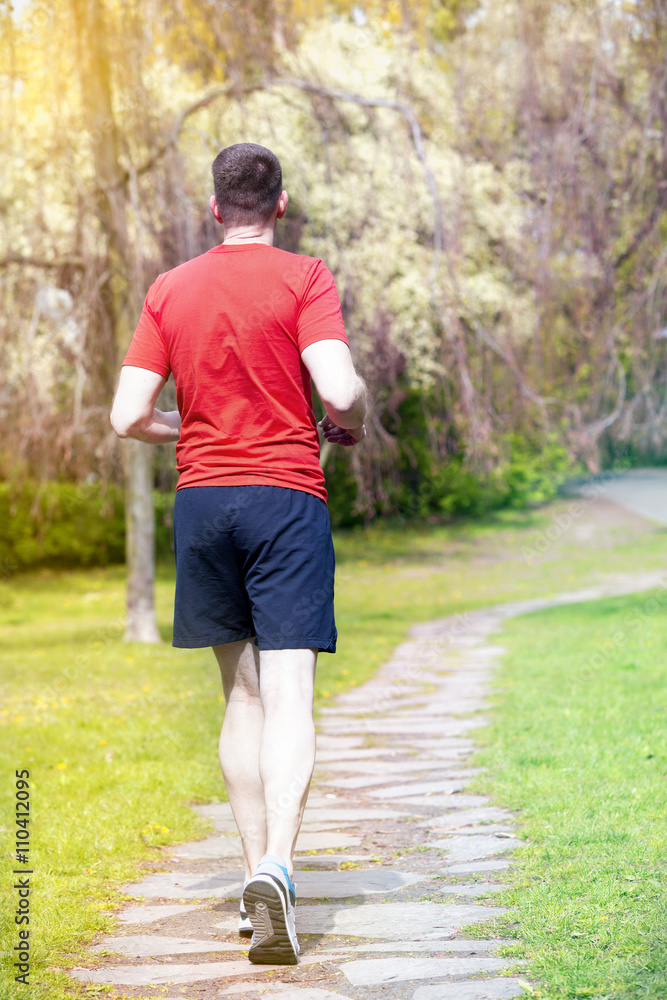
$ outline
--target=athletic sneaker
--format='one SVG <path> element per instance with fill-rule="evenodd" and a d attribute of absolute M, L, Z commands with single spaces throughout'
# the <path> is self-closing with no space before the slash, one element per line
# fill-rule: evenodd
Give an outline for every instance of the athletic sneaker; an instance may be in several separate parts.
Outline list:
<path fill-rule="evenodd" d="M 254 964 L 274 964 L 297 965 L 299 949 L 295 928 L 295 891 L 282 858 L 266 854 L 259 864 L 256 873 L 244 888 L 242 902 L 253 926 L 253 934 L 248 958 Z"/>
<path fill-rule="evenodd" d="M 241 900 L 240 907 L 238 930 L 240 936 L 247 938 L 252 936 L 253 932 L 252 924 L 249 918 L 244 905 L 243 900 Z"/>

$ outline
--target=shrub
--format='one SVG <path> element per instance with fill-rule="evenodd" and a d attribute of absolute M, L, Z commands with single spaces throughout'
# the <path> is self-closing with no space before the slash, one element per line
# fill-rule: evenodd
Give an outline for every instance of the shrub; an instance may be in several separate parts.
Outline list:
<path fill-rule="evenodd" d="M 20 484 L 0 483 L 0 575 L 7 576 L 14 572 L 36 566 L 100 566 L 123 562 L 125 557 L 125 522 L 123 490 L 113 483 L 77 483 L 27 481 Z M 172 525 L 173 495 L 155 491 L 154 496 L 156 515 L 156 552 L 159 559 L 173 559 Z"/>

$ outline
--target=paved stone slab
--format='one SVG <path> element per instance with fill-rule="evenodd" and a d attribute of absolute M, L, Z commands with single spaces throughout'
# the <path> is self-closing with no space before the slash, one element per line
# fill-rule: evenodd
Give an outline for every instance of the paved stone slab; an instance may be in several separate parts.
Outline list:
<path fill-rule="evenodd" d="M 344 833 L 332 832 L 309 832 L 308 829 L 300 833 L 297 840 L 296 849 L 299 853 L 314 850 L 327 850 L 331 849 L 336 850 L 359 847 L 361 843 L 361 838 Z"/>
<path fill-rule="evenodd" d="M 340 773 L 352 774 L 359 773 L 371 775 L 379 774 L 392 776 L 397 774 L 418 772 L 427 770 L 447 768 L 447 764 L 440 758 L 414 757 L 410 760 L 380 760 L 376 758 L 356 761 L 335 760 L 319 769 L 327 773 Z M 460 766 L 461 762 L 459 758 L 452 758 L 450 767 Z"/>
<path fill-rule="evenodd" d="M 316 756 L 316 765 L 327 762 L 349 761 L 378 760 L 384 753 L 385 757 L 388 753 L 380 748 L 368 747 L 364 748 L 345 750 L 318 750 Z"/>
<path fill-rule="evenodd" d="M 243 854 L 240 840 L 238 836 L 222 836 L 181 844 L 173 852 L 173 856 L 184 858 L 241 858 Z"/>
<path fill-rule="evenodd" d="M 505 870 L 511 867 L 511 861 L 503 859 L 496 859 L 494 860 L 489 860 L 457 864 L 446 867 L 445 871 L 450 874 L 470 874 L 491 871 L 498 871 Z"/>
<path fill-rule="evenodd" d="M 415 796 L 427 796 L 437 793 L 452 795 L 466 787 L 467 781 L 447 779 L 437 781 L 415 782 L 408 784 L 395 785 L 389 789 L 382 788 L 368 793 L 371 797 L 381 799 L 399 799 L 409 796 L 413 801 Z"/>
<path fill-rule="evenodd" d="M 337 998 L 337 1000 L 353 1000 L 339 993 L 334 993 L 319 988 L 299 987 L 278 982 L 274 983 L 262 982 L 261 987 L 261 996 L 278 994 L 281 1000 L 328 1000 L 328 998 Z M 257 993 L 258 985 L 251 983 L 239 983 L 217 993 L 217 997 L 239 996 L 251 993 Z M 171 998 L 164 998 L 164 1000 L 183 1000 L 183 995 Z"/>
<path fill-rule="evenodd" d="M 420 721 L 411 716 L 404 721 L 399 719 L 363 719 L 356 723 L 338 723 L 333 731 L 359 731 L 369 735 L 377 734 L 382 735 L 401 734 L 422 736 L 431 734 L 435 736 L 452 736 L 461 735 L 487 724 L 488 720 L 484 718 L 459 719 L 454 717 L 442 717 Z"/>
<path fill-rule="evenodd" d="M 192 807 L 196 812 L 205 817 L 213 820 L 220 819 L 233 820 L 233 814 L 229 802 L 223 802 L 219 803 L 214 803 L 206 805 L 195 805 Z"/>
<path fill-rule="evenodd" d="M 389 958 L 361 960 L 345 963 L 340 968 L 350 982 L 356 986 L 362 986 L 398 982 L 409 980 L 471 975 L 482 972 L 496 971 L 509 965 L 506 960 L 498 958 Z"/>
<path fill-rule="evenodd" d="M 280 996 L 281 1000 L 330 1000 L 346 1000 L 342 993 L 333 993 L 329 990 L 310 989 L 301 987 L 292 987 L 284 990 L 280 990 Z"/>
<path fill-rule="evenodd" d="M 306 809 L 303 821 L 326 822 L 336 823 L 341 822 L 355 823 L 367 820 L 378 822 L 391 819 L 398 819 L 410 815 L 410 811 L 368 807 L 363 806 L 346 808 L 333 806 L 328 808 L 312 809 Z"/>
<path fill-rule="evenodd" d="M 317 748 L 322 750 L 363 748 L 364 738 L 359 736 L 341 736 L 328 733 L 318 733 L 317 738 Z"/>
<path fill-rule="evenodd" d="M 498 807 L 488 806 L 465 810 L 451 811 L 440 816 L 436 816 L 420 821 L 417 825 L 424 828 L 456 829 L 463 827 L 489 823 L 501 823 L 505 821 L 511 821 L 514 817 L 507 811 Z"/>
<path fill-rule="evenodd" d="M 405 796 L 399 800 L 391 800 L 392 804 L 409 805 L 423 814 L 426 808 L 450 809 L 474 807 L 487 804 L 490 800 L 488 796 L 472 795 L 457 793 L 450 796 L 440 795 Z"/>
<path fill-rule="evenodd" d="M 516 943 L 516 939 L 490 939 L 486 940 L 472 939 L 448 939 L 435 941 L 412 941 L 408 940 L 385 942 L 367 942 L 361 945 L 348 946 L 344 950 L 345 955 L 360 953 L 417 952 L 446 952 L 460 954 L 473 954 L 497 951 L 501 947 Z M 318 952 L 318 957 L 323 961 L 327 955 L 334 956 L 335 952 Z"/>
<path fill-rule="evenodd" d="M 138 897 L 163 899 L 176 898 L 190 899 L 213 898 L 222 898 L 239 899 L 243 889 L 243 874 L 218 874 L 214 873 L 198 874 L 183 872 L 162 872 L 153 874 L 138 882 L 127 886 L 125 890 L 128 894 Z"/>
<path fill-rule="evenodd" d="M 400 903 L 369 903 L 357 906 L 324 904 L 318 906 L 298 903 L 297 910 L 297 932 L 305 934 L 328 934 L 376 939 L 418 938 L 439 941 L 452 937 L 464 926 L 488 920 L 507 912 L 506 908 L 476 904 L 417 902 Z"/>
<path fill-rule="evenodd" d="M 156 934 L 148 935 L 107 936 L 100 943 L 92 947 L 91 951 L 114 951 L 130 957 L 147 957 L 182 954 L 247 951 L 248 944 L 234 944 L 205 939 L 198 939 L 177 937 Z"/>
<path fill-rule="evenodd" d="M 343 862 L 367 863 L 372 856 L 368 854 L 338 854 L 329 853 L 322 855 L 316 855 L 308 854 L 300 857 L 297 853 L 294 859 L 295 868 L 300 871 L 309 869 L 314 866 L 318 867 L 321 866 L 333 870 L 337 870 Z"/>
<path fill-rule="evenodd" d="M 213 822 L 217 830 L 222 834 L 229 833 L 237 834 L 238 833 L 229 802 L 206 805 L 199 805 L 193 807 L 199 814 Z M 324 809 L 330 810 L 335 807 L 336 800 L 348 805 L 345 801 L 340 799 L 332 792 L 325 795 L 320 795 L 313 793 L 309 797 L 305 813 L 306 817 L 310 816 L 313 810 Z"/>
<path fill-rule="evenodd" d="M 322 795 L 316 792 L 309 794 L 306 810 L 328 808 L 332 808 L 338 805 L 348 808 L 350 804 L 348 800 L 337 795 L 333 791 L 328 791 Z"/>
<path fill-rule="evenodd" d="M 344 827 L 352 826 L 356 825 L 354 821 L 346 820 L 348 821 L 333 820 L 326 822 L 320 822 L 316 821 L 308 822 L 304 820 L 302 823 L 300 833 L 321 833 L 339 830 Z M 305 850 L 302 846 L 301 850 Z"/>
<path fill-rule="evenodd" d="M 297 894 L 299 898 L 344 898 L 359 895 L 391 892 L 427 879 L 429 875 L 379 870 L 361 870 L 345 871 L 300 871 L 297 883 Z M 205 874 L 181 872 L 154 873 L 125 889 L 129 894 L 151 898 L 218 898 L 239 899 L 243 889 L 243 878 L 241 874 Z"/>
<path fill-rule="evenodd" d="M 320 784 L 346 790 L 359 790 L 359 789 L 380 787 L 388 785 L 395 785 L 396 776 L 392 776 L 388 771 L 381 775 L 367 774 L 351 778 L 332 777 L 325 779 L 320 779 Z M 458 771 L 455 775 L 440 765 L 433 768 L 433 773 L 429 774 L 428 769 L 423 767 L 415 770 L 415 774 L 439 782 L 444 783 L 449 787 L 464 788 L 465 784 L 476 772 L 462 774 Z M 397 787 L 404 788 L 409 786 L 403 785 Z"/>
<path fill-rule="evenodd" d="M 417 749 L 427 749 L 430 751 L 435 751 L 439 750 L 446 751 L 453 749 L 463 752 L 472 752 L 475 748 L 475 744 L 473 740 L 462 737 L 445 737 L 441 736 L 436 739 L 427 737 L 421 738 L 417 737 L 410 741 L 410 745 Z"/>
<path fill-rule="evenodd" d="M 509 839 L 516 839 L 516 827 L 493 824 L 484 824 L 477 826 L 466 827 L 450 829 L 452 828 L 434 827 L 431 832 L 436 833 L 446 833 L 451 835 L 464 836 L 490 836 L 503 837 Z"/>
<path fill-rule="evenodd" d="M 430 842 L 426 846 L 447 851 L 449 860 L 462 862 L 482 859 L 514 849 L 522 843 L 513 837 L 475 836 L 463 836 L 457 835 L 446 839 Z"/>
<path fill-rule="evenodd" d="M 506 978 L 483 979 L 470 982 L 460 981 L 453 983 L 420 986 L 412 996 L 412 1000 L 506 1000 L 519 996 L 526 996 L 526 993 L 517 980 Z"/>
<path fill-rule="evenodd" d="M 280 970 L 284 972 L 285 967 L 273 965 L 250 966 L 248 960 L 239 961 L 211 962 L 196 964 L 153 964 L 145 966 L 114 966 L 99 970 L 85 969 L 73 969 L 70 974 L 80 982 L 138 986 L 167 984 L 172 985 L 214 980 Z"/>
<path fill-rule="evenodd" d="M 176 856 L 194 859 L 205 858 L 242 858 L 242 851 L 240 838 L 218 837 L 181 845 L 175 853 Z M 302 852 L 313 850 L 342 849 L 357 847 L 361 844 L 361 839 L 344 833 L 313 831 L 306 826 L 298 837 L 296 849 Z"/>
<path fill-rule="evenodd" d="M 181 913 L 190 912 L 201 909 L 197 904 L 165 904 L 163 905 L 154 905 L 129 907 L 116 915 L 119 923 L 132 925 L 152 923 Z"/>

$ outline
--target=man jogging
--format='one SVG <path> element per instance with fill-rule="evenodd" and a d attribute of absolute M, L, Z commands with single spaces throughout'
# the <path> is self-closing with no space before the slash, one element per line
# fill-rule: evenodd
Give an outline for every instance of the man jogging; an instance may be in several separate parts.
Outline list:
<path fill-rule="evenodd" d="M 351 360 L 333 276 L 319 259 L 287 253 L 272 246 L 276 220 L 284 216 L 288 202 L 279 161 L 267 148 L 246 142 L 223 149 L 213 163 L 214 193 L 209 208 L 224 228 L 224 243 L 158 277 L 148 292 L 142 314 L 122 368 L 110 421 L 118 435 L 155 443 L 176 441 L 178 480 L 174 516 L 174 544 L 177 570 L 173 645 L 188 648 L 212 646 L 220 668 L 226 706 L 219 747 L 222 772 L 242 843 L 246 871 L 239 930 L 253 934 L 248 957 L 255 963 L 296 964 L 299 951 L 294 918 L 293 856 L 314 765 L 313 682 L 318 651 L 335 652 L 337 635 L 333 611 L 334 558 L 310 383 L 311 376 L 328 415 L 319 423 L 327 441 L 351 447 L 365 436 L 366 392 Z M 155 402 L 170 373 L 175 377 L 178 411 L 157 411 Z"/>

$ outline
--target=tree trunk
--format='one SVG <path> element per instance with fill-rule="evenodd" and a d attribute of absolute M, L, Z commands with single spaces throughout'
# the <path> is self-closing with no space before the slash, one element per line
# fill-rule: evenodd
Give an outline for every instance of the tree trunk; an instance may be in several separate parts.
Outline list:
<path fill-rule="evenodd" d="M 86 123 L 91 139 L 97 186 L 96 213 L 106 238 L 107 270 L 110 276 L 102 292 L 102 298 L 118 354 L 121 359 L 128 346 L 141 306 L 142 295 L 133 278 L 132 252 L 126 229 L 127 194 L 118 157 L 118 134 L 112 99 L 111 66 L 107 44 L 106 24 L 103 0 L 73 0 L 78 33 L 82 99 Z M 153 454 L 150 446 L 133 441 L 126 451 L 126 560 L 128 579 L 126 641 L 160 642 L 154 610 L 155 534 L 152 495 Z"/>
<path fill-rule="evenodd" d="M 152 500 L 153 476 L 153 454 L 151 446 L 139 441 L 131 440 L 125 443 L 126 511 L 127 609 L 125 640 L 152 643 L 162 642 L 157 628 L 154 604 L 155 530 L 154 510 Z"/>

